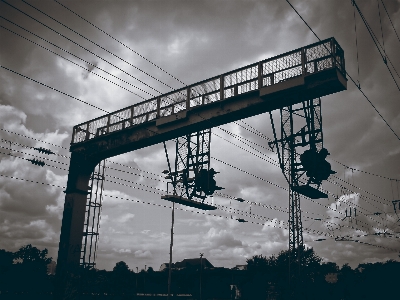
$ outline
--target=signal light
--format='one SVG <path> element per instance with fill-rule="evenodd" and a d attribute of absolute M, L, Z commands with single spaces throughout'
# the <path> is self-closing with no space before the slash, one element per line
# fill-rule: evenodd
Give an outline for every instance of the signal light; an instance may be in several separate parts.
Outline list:
<path fill-rule="evenodd" d="M 221 190 L 222 188 L 217 186 L 214 178 L 215 174 L 219 173 L 220 172 L 216 172 L 212 167 L 210 170 L 204 169 L 202 169 L 196 174 L 195 179 L 195 184 L 196 188 L 198 191 L 202 191 L 207 195 L 212 195 L 215 191 L 216 190 Z"/>
<path fill-rule="evenodd" d="M 326 158 L 329 153 L 326 148 L 322 148 L 319 152 L 315 149 L 311 149 L 304 151 L 304 153 L 300 155 L 300 160 L 302 164 L 307 176 L 309 177 L 312 182 L 319 185 L 322 181 L 327 179 L 332 174 L 337 173 L 331 169 L 330 163 L 326 161 Z"/>

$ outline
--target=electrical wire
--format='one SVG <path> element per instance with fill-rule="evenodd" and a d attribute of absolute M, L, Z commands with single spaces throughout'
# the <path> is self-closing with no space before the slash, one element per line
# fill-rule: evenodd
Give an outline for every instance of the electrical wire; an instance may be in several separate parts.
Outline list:
<path fill-rule="evenodd" d="M 357 84 L 350 74 L 346 71 L 346 74 L 362 94 L 364 97 L 374 109 L 387 126 L 397 138 L 400 142 L 400 137 L 394 130 L 382 115 L 378 110 L 376 107 L 364 92 Z M 321 41 L 321 40 L 318 36 L 304 19 L 294 7 L 290 2 L 289 0 L 285 0 L 291 7 L 304 23 L 310 30 L 319 41 Z M 329 48 L 327 50 L 330 52 Z"/>
<path fill-rule="evenodd" d="M 154 66 L 163 72 L 179 82 L 184 85 L 186 84 L 168 72 L 140 54 L 136 51 L 132 49 L 128 46 L 114 37 L 109 34 L 94 24 L 73 11 L 69 8 L 58 1 L 54 0 L 57 3 L 78 17 L 94 27 L 114 40 L 140 57 Z"/>
<path fill-rule="evenodd" d="M 389 14 L 383 1 L 381 0 L 381 2 L 383 6 L 388 17 L 394 31 L 400 43 L 400 38 L 392 21 Z"/>
<path fill-rule="evenodd" d="M 399 91 L 400 91 L 400 87 L 395 78 L 387 63 L 388 60 L 395 72 L 398 76 L 400 79 L 400 76 L 390 59 L 386 53 L 384 46 L 380 44 L 378 39 L 362 13 L 355 0 L 352 0 L 353 3 L 357 10 L 367 29 L 367 30 L 371 37 L 377 49 L 383 60 L 383 61 L 387 68 L 389 72 Z"/>
<path fill-rule="evenodd" d="M 118 199 L 144 204 L 160 207 L 171 209 L 171 207 L 166 205 L 159 204 L 152 202 L 148 202 L 136 199 L 121 197 L 113 195 L 104 194 L 103 196 L 106 197 Z M 285 223 L 284 222 L 275 218 L 263 223 L 251 221 L 247 221 L 249 223 L 257 225 L 272 227 L 288 230 L 288 228 L 280 225 Z M 42 182 L 16 177 L 14 176 L 9 176 L 4 174 L 0 174 L 0 176 L 12 179 L 43 185 L 46 185 L 54 187 L 66 189 L 64 188 L 66 187 Z M 197 211 L 189 210 L 177 207 L 174 208 L 177 210 L 188 212 L 195 214 L 207 215 L 220 218 L 230 219 L 230 217 L 207 213 L 201 211 Z M 361 244 L 378 247 L 389 250 L 395 252 L 399 251 L 396 249 L 374 244 L 358 241 L 360 240 L 347 240 L 357 242 Z M 323 236 L 337 239 L 339 237 L 335 237 L 328 233 L 322 233 L 318 236 L 324 235 Z M 307 229 L 303 231 L 315 233 L 315 231 Z M 273 222 L 277 225 L 268 224 L 268 222 Z M 157 194 L 157 192 L 153 192 L 145 190 L 145 191 Z M 346 240 L 336 240 L 340 242 L 343 241 L 348 241 Z"/>
<path fill-rule="evenodd" d="M 77 66 L 83 69 L 89 73 L 99 77 L 102 79 L 107 81 L 123 89 L 144 99 L 144 98 L 132 91 L 108 79 L 100 75 L 85 67 L 80 65 L 65 57 L 41 45 L 17 33 L 1 25 L 0 26 L 0 27 L 24 39 L 48 51 Z"/>
<path fill-rule="evenodd" d="M 7 4 L 8 4 L 8 3 L 7 2 Z M 21 74 L 20 73 L 20 75 L 21 75 Z M 268 181 L 267 180 L 267 182 L 268 182 Z"/>
<path fill-rule="evenodd" d="M 71 98 L 78 101 L 97 109 L 107 113 L 109 113 L 109 112 L 101 108 L 89 103 L 85 101 L 68 94 L 57 89 L 47 85 L 34 79 L 22 74 L 8 68 L 4 66 L 0 65 L 0 67 L 13 73 L 20 76 L 30 80 L 41 85 L 51 89 L 62 94 Z"/>
<path fill-rule="evenodd" d="M 20 75 L 20 74 L 19 73 L 19 75 Z M 86 102 L 86 104 L 87 104 L 87 103 Z"/>
<path fill-rule="evenodd" d="M 272 183 L 271 182 L 261 178 L 261 177 L 255 175 L 248 172 L 235 167 L 231 165 L 220 160 L 219 161 L 221 162 L 228 165 L 229 166 L 231 166 L 247 174 L 251 174 L 251 176 L 255 177 L 261 180 L 265 181 L 283 189 L 287 190 L 289 190 Z M 163 181 L 159 179 L 155 179 L 147 176 L 143 176 L 143 175 L 131 172 L 120 170 L 114 168 L 106 167 L 107 168 L 114 170 L 123 172 L 139 176 L 141 176 L 145 177 L 149 179 L 161 181 Z M 328 209 L 332 209 L 334 211 L 331 207 L 322 205 L 323 206 Z M 311 201 L 320 205 L 322 204 L 320 204 L 316 202 L 311 199 L 308 199 Z M 364 209 L 359 206 L 357 206 L 361 209 Z M 343 214 L 342 212 L 341 214 Z M 379 221 L 378 223 L 380 223 Z M 364 227 L 363 225 L 362 227 Z"/>
<path fill-rule="evenodd" d="M 81 48 L 85 50 L 103 61 L 114 67 L 120 71 L 136 80 L 155 91 L 159 93 L 161 93 L 161 92 L 154 88 L 150 86 L 141 80 L 131 74 L 120 68 L 114 64 L 98 55 L 76 42 L 59 32 L 50 27 L 33 17 L 12 5 L 5 1 L 6 0 L 0 0 L 3 2 L 35 21 L 64 38 Z M 144 91 L 146 93 L 150 95 L 151 96 L 155 96 L 145 91 Z"/>
<path fill-rule="evenodd" d="M 144 71 L 136 66 L 133 65 L 119 56 L 115 54 L 98 44 L 76 31 L 52 17 L 36 7 L 29 3 L 24 0 L 20 0 L 23 2 L 41 13 L 59 24 L 78 35 L 93 44 L 110 54 L 117 58 L 141 72 L 155 80 L 172 89 L 174 88 L 158 79 Z"/>
<path fill-rule="evenodd" d="M 51 42 L 21 26 L 9 20 L 2 16 L 0 16 L 0 18 L 1 18 L 19 28 L 33 35 L 42 40 L 59 49 L 82 61 L 88 65 L 92 66 L 94 68 L 98 69 L 111 76 L 145 93 L 147 92 L 144 90 L 122 79 L 107 71 L 102 68 L 98 67 L 97 64 L 94 64 L 81 58 L 65 49 Z M 145 100 L 145 98 L 137 94 L 134 94 L 141 98 Z"/>

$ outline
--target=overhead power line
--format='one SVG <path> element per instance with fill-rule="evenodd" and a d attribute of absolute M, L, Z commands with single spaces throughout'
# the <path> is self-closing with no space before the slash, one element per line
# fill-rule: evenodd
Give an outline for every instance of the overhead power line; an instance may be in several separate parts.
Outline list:
<path fill-rule="evenodd" d="M 400 43 L 400 38 L 394 25 L 392 21 L 385 5 L 383 1 L 381 0 L 381 4 L 382 3 L 386 13 L 388 17 L 392 27 Z"/>
<path fill-rule="evenodd" d="M 278 185 L 274 184 L 269 181 L 264 179 L 249 172 L 243 170 L 232 165 L 217 159 L 217 160 L 242 172 L 249 175 L 272 184 L 283 189 L 288 190 Z M 144 175 L 126 171 L 121 170 L 113 168 L 107 167 L 107 168 L 112 170 L 119 171 L 133 175 L 146 177 L 147 178 L 152 180 L 156 180 L 160 181 L 165 182 L 165 181 L 159 179 L 155 179 Z M 311 199 L 306 199 L 314 203 L 322 206 L 328 209 L 330 209 L 340 214 L 344 214 L 342 213 L 337 211 L 328 206 L 323 205 Z M 343 189 L 344 187 L 336 182 L 332 182 L 336 185 L 340 185 Z M 234 145 L 242 149 L 247 151 L 247 150 L 235 144 Z M 361 206 L 355 205 L 358 207 L 362 210 L 365 210 Z M 262 159 L 265 159 L 263 158 L 256 155 L 258 157 Z M 372 213 L 371 211 L 366 210 L 367 211 L 367 212 Z M 255 155 L 254 153 L 250 152 L 251 154 Z M 353 190 L 349 192 L 353 193 Z M 327 192 L 331 194 L 328 190 Z M 347 188 L 344 189 L 348 190 Z"/>
<path fill-rule="evenodd" d="M 71 63 L 83 69 L 89 73 L 99 77 L 102 79 L 107 81 L 123 89 L 144 99 L 143 97 L 128 89 L 100 75 L 85 67 L 80 65 L 69 59 L 45 47 L 21 35 L 1 25 L 0 26 L 0 27 L 24 39 L 54 54 Z"/>
<path fill-rule="evenodd" d="M 52 31 L 66 39 L 74 44 L 90 53 L 105 62 L 114 67 L 120 71 L 136 80 L 155 91 L 159 93 L 162 93 L 149 85 L 131 74 L 120 68 L 114 64 L 98 55 L 76 42 L 64 35 L 50 27 L 33 17 L 19 9 L 5 1 L 6 0 L 0 0 L 20 12 L 30 18 L 47 28 Z M 146 93 L 150 95 L 151 96 L 155 96 L 145 91 L 144 92 Z"/>
<path fill-rule="evenodd" d="M 389 62 L 394 70 L 400 79 L 400 76 L 395 67 L 391 61 L 385 50 L 385 47 L 381 45 L 378 39 L 362 13 L 355 0 L 351 0 L 353 4 L 356 8 L 361 18 L 367 29 L 367 30 L 371 37 L 378 51 L 381 56 L 383 61 L 387 68 L 398 90 L 400 91 L 400 87 L 395 78 L 387 63 L 389 60 Z M 384 44 L 384 40 L 383 40 L 383 44 Z M 382 34 L 382 40 L 383 36 Z M 379 1 L 378 4 L 379 6 Z"/>
<path fill-rule="evenodd" d="M 0 67 L 13 73 L 30 80 L 41 85 L 51 89 L 62 94 L 71 98 L 78 101 L 97 109 L 102 111 L 106 113 L 110 113 L 109 112 L 101 108 L 89 103 L 85 101 L 68 94 L 52 87 L 45 84 L 27 76 L 10 69 L 4 66 L 0 65 Z"/>
<path fill-rule="evenodd" d="M 331 234 L 308 229 L 303 229 L 305 231 L 322 235 L 326 237 L 333 238 L 338 241 L 349 241 L 357 242 L 361 244 L 383 248 L 395 252 L 399 251 L 396 249 L 370 243 L 364 242 L 357 240 L 348 240 L 344 239 L 342 240 L 338 237 L 335 237 Z M 281 225 L 285 223 L 281 220 L 268 218 L 268 220 L 263 220 L 266 221 L 262 223 L 249 220 L 248 223 L 258 225 L 271 227 L 284 229 L 288 231 L 288 228 Z M 113 195 L 104 194 L 105 197 L 113 198 L 118 199 L 144 204 L 165 208 L 171 209 L 170 206 L 160 204 L 152 202 L 148 202 L 136 199 L 127 198 Z M 43 185 L 46 185 L 59 188 L 64 188 L 66 187 L 47 183 L 41 182 L 17 177 L 0 174 L 1 178 L 2 177 Z M 220 218 L 230 219 L 230 216 L 222 216 L 220 215 L 207 213 L 202 211 L 198 211 L 188 210 L 183 208 L 175 207 L 176 211 L 177 210 L 193 213 L 191 214 L 207 215 Z M 271 224 L 275 222 L 275 225 Z M 155 192 L 150 192 L 154 193 L 158 194 Z"/>
<path fill-rule="evenodd" d="M 57 3 L 78 17 L 94 27 L 114 40 L 128 49 L 137 55 L 151 64 L 165 73 L 179 82 L 184 85 L 186 84 L 168 72 L 164 69 L 160 67 L 136 51 L 132 49 L 128 46 L 114 37 L 109 34 L 105 31 L 94 24 L 73 11 L 69 8 L 58 1 L 54 0 Z"/>
<path fill-rule="evenodd" d="M 83 59 L 78 56 L 55 44 L 34 33 L 23 27 L 9 20 L 2 16 L 0 16 L 0 18 L 1 18 L 12 24 L 29 33 L 48 43 L 53 46 L 65 52 L 82 61 L 88 65 L 92 66 L 94 68 L 98 69 L 111 76 L 145 93 L 147 92 L 144 90 L 124 80 L 105 70 L 97 66 L 97 65 Z M 143 99 L 145 99 L 145 98 L 137 94 L 134 94 Z"/>
<path fill-rule="evenodd" d="M 78 35 L 93 44 L 110 54 L 117 58 L 141 72 L 155 80 L 172 89 L 174 88 L 158 79 L 144 71 L 136 66 L 133 65 L 119 56 L 115 54 L 98 44 L 76 31 L 52 17 L 36 7 L 29 3 L 24 0 L 20 0 L 41 13 L 59 24 Z M 145 84 L 144 82 L 141 83 Z"/>
<path fill-rule="evenodd" d="M 357 83 L 347 71 L 346 70 L 346 74 L 362 94 L 364 97 L 374 109 L 387 126 L 397 138 L 400 142 L 400 137 L 394 130 L 382 115 L 368 97 Z M 319 41 L 322 41 L 319 37 L 310 26 L 299 13 L 290 2 L 289 0 L 285 0 L 291 7 L 304 23 L 310 30 Z M 329 48 L 327 50 L 330 52 Z"/>

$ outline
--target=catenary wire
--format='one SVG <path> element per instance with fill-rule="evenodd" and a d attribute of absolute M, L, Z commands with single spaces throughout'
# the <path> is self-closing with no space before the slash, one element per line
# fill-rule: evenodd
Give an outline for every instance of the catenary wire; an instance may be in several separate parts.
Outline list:
<path fill-rule="evenodd" d="M 173 87 L 169 85 L 149 74 L 136 66 L 133 65 L 119 56 L 115 54 L 98 44 L 76 31 L 52 17 L 36 7 L 29 3 L 24 0 L 20 0 L 23 2 L 41 13 L 59 24 L 78 35 L 93 44 L 110 54 L 117 58 L 141 72 L 155 80 L 172 89 L 173 89 Z"/>
<path fill-rule="evenodd" d="M 159 93 L 162 93 L 149 85 L 131 74 L 120 68 L 114 64 L 98 55 L 76 42 L 64 35 L 54 29 L 50 27 L 33 17 L 19 9 L 5 1 L 6 0 L 0 0 L 30 18 L 59 35 L 81 48 L 85 50 L 103 61 L 114 67 L 120 71 L 138 81 L 153 90 Z M 150 94 L 148 95 L 153 96 L 155 95 L 149 93 L 145 91 L 145 93 Z"/>
<path fill-rule="evenodd" d="M 111 76 L 145 93 L 147 93 L 147 92 L 140 88 L 128 82 L 101 68 L 96 64 L 94 64 L 81 58 L 65 49 L 60 47 L 57 45 L 51 42 L 21 26 L 9 20 L 2 16 L 0 16 L 0 18 L 1 18 L 12 24 L 25 31 L 37 37 L 42 40 L 59 49 L 82 61 L 88 65 L 92 66 L 94 68 L 98 69 Z M 136 95 L 143 99 L 145 99 L 145 98 L 139 95 Z"/>
<path fill-rule="evenodd" d="M 54 0 L 57 3 L 78 17 L 94 27 L 114 40 L 128 49 L 140 57 L 154 66 L 163 72 L 179 82 L 184 85 L 186 84 L 168 72 L 164 69 L 160 67 L 142 55 L 125 44 L 109 34 L 91 22 L 81 16 L 74 11 L 73 11 L 69 8 L 58 1 Z"/>
<path fill-rule="evenodd" d="M 397 138 L 400 142 L 400 137 L 394 130 L 382 115 L 376 107 L 364 92 L 357 84 L 350 74 L 346 71 L 346 74 L 362 94 L 366 100 L 367 100 L 387 126 Z M 301 19 L 314 35 L 320 42 L 321 40 L 311 27 L 309 25 L 300 14 L 294 7 L 290 2 L 289 0 L 285 0 L 291 7 L 295 12 Z"/>
<path fill-rule="evenodd" d="M 381 4 L 382 3 L 386 13 L 388 17 L 394 31 L 400 43 L 400 38 L 394 25 L 387 10 L 386 6 L 382 0 L 381 0 Z"/>
<path fill-rule="evenodd" d="M 104 194 L 104 197 L 119 199 L 144 204 L 166 208 L 172 209 L 172 207 L 165 205 L 158 204 L 153 202 L 148 202 L 136 199 L 121 197 L 113 195 Z M 248 223 L 259 225 L 272 227 L 284 229 L 288 230 L 288 228 L 281 226 L 285 222 L 275 218 L 263 223 L 258 222 L 248 221 Z M 7 178 L 23 181 L 29 182 L 42 185 L 46 185 L 59 188 L 65 188 L 65 187 L 47 183 L 26 179 L 21 178 L 17 177 L 0 174 L 0 176 Z M 228 216 L 224 216 L 202 212 L 203 211 L 197 211 L 189 210 L 177 207 L 174 208 L 177 210 L 182 210 L 180 211 L 190 212 L 194 214 L 199 214 L 228 219 L 229 221 L 230 217 Z M 367 245 L 386 249 L 395 252 L 399 251 L 396 249 L 370 243 L 362 242 L 358 240 L 350 240 L 352 241 Z M 326 233 L 317 234 L 320 236 L 322 235 L 326 237 L 335 238 L 332 234 Z M 277 226 L 272 225 L 267 222 L 274 222 Z M 316 233 L 311 230 L 305 229 L 306 232 L 310 232 Z M 348 240 L 335 240 L 339 242 L 347 241 Z M 148 193 L 150 191 L 144 190 Z"/>
<path fill-rule="evenodd" d="M 21 35 L 1 25 L 0 26 L 0 27 L 24 39 L 48 51 L 77 66 L 83 69 L 89 73 L 99 77 L 102 79 L 107 81 L 123 89 L 144 99 L 144 98 L 132 91 L 108 79 L 100 75 L 85 67 L 80 65 L 69 59 L 45 47 Z"/>

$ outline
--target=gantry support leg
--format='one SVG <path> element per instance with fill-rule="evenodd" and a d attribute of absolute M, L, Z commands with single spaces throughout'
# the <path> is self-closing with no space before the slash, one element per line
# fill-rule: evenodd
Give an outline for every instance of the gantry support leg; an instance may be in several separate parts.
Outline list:
<path fill-rule="evenodd" d="M 80 261 L 86 209 L 87 196 L 89 188 L 89 183 L 90 177 L 98 161 L 90 161 L 85 159 L 85 157 L 77 153 L 72 152 L 68 177 L 67 188 L 65 192 L 65 199 L 60 238 L 56 275 L 56 283 L 54 299 L 68 299 L 66 292 L 68 284 L 68 278 L 72 277 L 78 270 Z"/>

